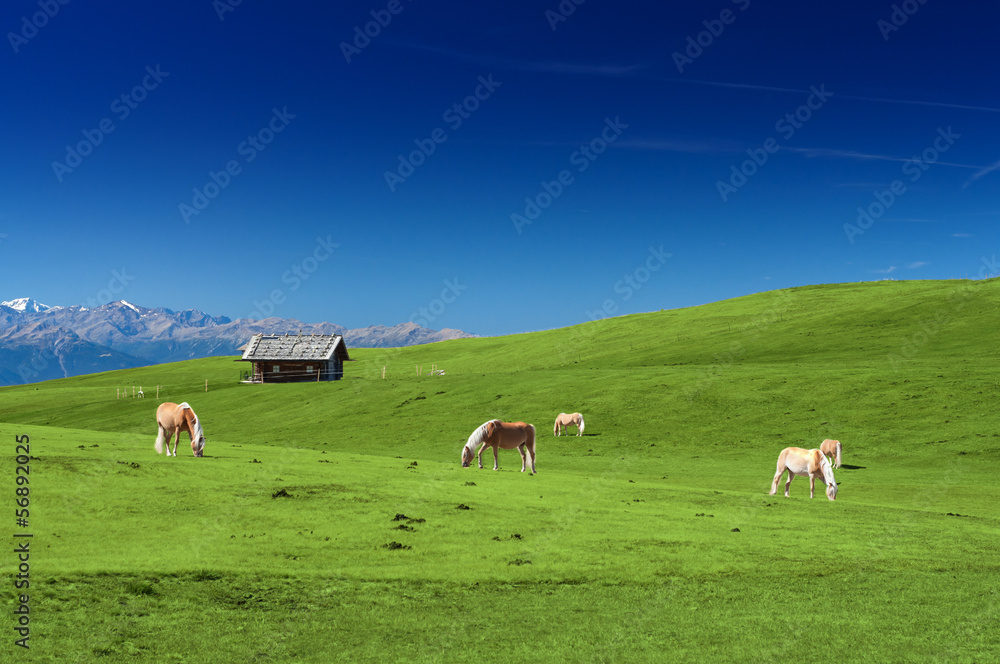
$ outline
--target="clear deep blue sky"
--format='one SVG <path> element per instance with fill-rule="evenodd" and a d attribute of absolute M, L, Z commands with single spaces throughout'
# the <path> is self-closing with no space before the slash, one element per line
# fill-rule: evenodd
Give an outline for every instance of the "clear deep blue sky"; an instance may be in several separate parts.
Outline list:
<path fill-rule="evenodd" d="M 446 3 L 376 0 L 333 2 L 194 0 L 160 3 L 8 0 L 0 11 L 3 146 L 0 156 L 0 299 L 31 296 L 49 305 L 97 303 L 109 299 L 237 317 L 274 315 L 353 326 L 407 322 L 492 335 L 561 327 L 602 315 L 677 308 L 788 286 L 883 279 L 935 279 L 997 275 L 1000 168 L 1000 62 L 995 45 L 1000 9 L 992 2 L 917 2 L 767 3 L 757 0 L 674 3 L 567 1 Z"/>

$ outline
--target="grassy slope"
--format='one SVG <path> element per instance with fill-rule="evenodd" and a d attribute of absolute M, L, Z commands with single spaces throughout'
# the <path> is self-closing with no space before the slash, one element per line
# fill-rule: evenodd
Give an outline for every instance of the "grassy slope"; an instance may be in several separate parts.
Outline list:
<path fill-rule="evenodd" d="M 0 390 L 0 435 L 32 435 L 34 525 L 45 532 L 37 567 L 45 609 L 38 608 L 36 654 L 86 662 L 96 654 L 111 661 L 137 654 L 169 661 L 210 661 L 210 656 L 268 661 L 356 661 L 368 658 L 609 661 L 762 659 L 810 647 L 803 629 L 819 630 L 831 653 L 842 658 L 969 659 L 996 647 L 995 540 L 1000 492 L 994 466 L 1000 451 L 990 400 L 997 386 L 996 347 L 984 333 L 997 328 L 997 282 L 886 282 L 802 288 L 516 337 L 465 340 L 398 350 L 353 350 L 345 381 L 318 385 L 244 386 L 234 383 L 241 365 L 221 357 Z M 776 453 L 786 445 L 816 446 L 826 436 L 845 442 L 840 499 L 808 501 L 806 480 L 795 480 L 790 501 L 766 496 Z M 514 451 L 501 454 L 502 474 L 458 468 L 458 451 L 473 427 L 491 417 L 534 422 L 539 430 L 539 476 L 521 476 Z M 155 457 L 152 400 L 114 400 L 114 387 L 134 384 L 196 407 L 209 435 L 206 459 Z M 548 432 L 560 410 L 581 410 L 587 417 L 587 436 L 555 439 Z M 413 365 L 444 367 L 444 377 L 416 377 Z M 426 520 L 400 531 L 396 513 Z M 414 548 L 395 551 L 383 547 L 392 540 Z M 293 497 L 271 498 L 281 488 Z M 376 376 L 388 364 L 389 380 Z"/>

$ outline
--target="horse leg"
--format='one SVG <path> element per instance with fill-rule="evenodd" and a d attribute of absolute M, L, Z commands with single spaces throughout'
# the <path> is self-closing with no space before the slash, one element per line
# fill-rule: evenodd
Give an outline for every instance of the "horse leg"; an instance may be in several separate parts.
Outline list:
<path fill-rule="evenodd" d="M 498 454 L 499 444 L 492 446 L 494 458 L 494 470 L 497 471 L 498 469 Z"/>
<path fill-rule="evenodd" d="M 180 427 L 175 427 L 174 437 L 173 456 L 176 457 L 177 455 L 177 448 L 179 443 L 181 432 Z"/>
<path fill-rule="evenodd" d="M 517 448 L 522 460 L 522 467 L 521 472 L 524 472 L 526 467 L 526 463 L 525 446 L 524 442 Z"/>
<path fill-rule="evenodd" d="M 488 444 L 485 441 L 480 447 L 477 455 L 478 461 L 478 465 L 479 469 L 483 469 L 482 458 L 482 454 Z"/>
<path fill-rule="evenodd" d="M 530 454 L 531 464 L 531 470 L 533 474 L 536 474 L 536 469 L 535 465 L 536 459 L 536 449 L 533 443 L 530 445 L 526 445 L 526 451 Z"/>
<path fill-rule="evenodd" d="M 770 493 L 769 495 L 774 495 L 777 493 L 778 485 L 780 481 L 781 477 L 784 472 L 784 468 L 779 466 L 772 483 Z"/>
<path fill-rule="evenodd" d="M 786 481 L 784 495 L 786 498 L 789 497 L 789 488 L 793 478 L 794 474 L 789 470 Z"/>
<path fill-rule="evenodd" d="M 814 496 L 814 492 L 815 476 L 814 476 L 810 474 L 809 478 L 810 480 L 810 498 L 811 500 Z"/>

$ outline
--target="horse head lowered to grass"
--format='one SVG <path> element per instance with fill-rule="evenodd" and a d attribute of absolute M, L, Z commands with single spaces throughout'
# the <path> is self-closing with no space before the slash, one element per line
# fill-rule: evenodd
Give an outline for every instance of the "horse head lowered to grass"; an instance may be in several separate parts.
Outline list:
<path fill-rule="evenodd" d="M 155 448 L 158 454 L 163 452 L 165 446 L 167 455 L 171 457 L 170 440 L 174 438 L 173 456 L 177 457 L 177 448 L 182 432 L 186 432 L 190 435 L 192 452 L 195 457 L 202 457 L 206 441 L 200 421 L 189 404 L 185 402 L 180 404 L 166 402 L 157 407 L 156 418 L 158 426 L 158 433 L 155 444 Z"/>
<path fill-rule="evenodd" d="M 819 449 L 806 449 L 794 447 L 784 448 L 779 455 L 777 466 L 770 492 L 770 496 L 776 494 L 779 482 L 783 473 L 787 471 L 788 475 L 784 493 L 785 497 L 789 497 L 789 487 L 794 475 L 807 476 L 810 481 L 810 498 L 814 497 L 814 484 L 817 477 L 826 484 L 826 494 L 829 500 L 835 501 L 838 489 L 830 462 Z"/>
<path fill-rule="evenodd" d="M 533 425 L 522 422 L 509 423 L 498 420 L 490 420 L 479 426 L 470 436 L 462 451 L 462 467 L 469 467 L 474 457 L 478 457 L 479 468 L 483 468 L 482 459 L 482 452 L 488 446 L 493 447 L 494 461 L 494 470 L 498 470 L 498 448 L 507 449 L 518 449 L 522 459 L 522 473 L 527 468 L 526 454 L 530 456 L 531 473 L 535 473 L 535 429 Z M 478 453 L 474 452 L 477 445 L 480 445 Z"/>

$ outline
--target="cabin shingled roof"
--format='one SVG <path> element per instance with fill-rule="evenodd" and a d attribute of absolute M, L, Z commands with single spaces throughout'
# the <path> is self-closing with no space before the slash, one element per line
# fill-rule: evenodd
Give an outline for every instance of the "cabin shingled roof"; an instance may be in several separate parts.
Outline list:
<path fill-rule="evenodd" d="M 256 361 L 287 360 L 318 361 L 331 359 L 335 354 L 343 360 L 350 360 L 342 335 L 323 335 L 319 334 L 303 335 L 278 335 L 256 334 L 249 340 L 241 360 Z"/>

